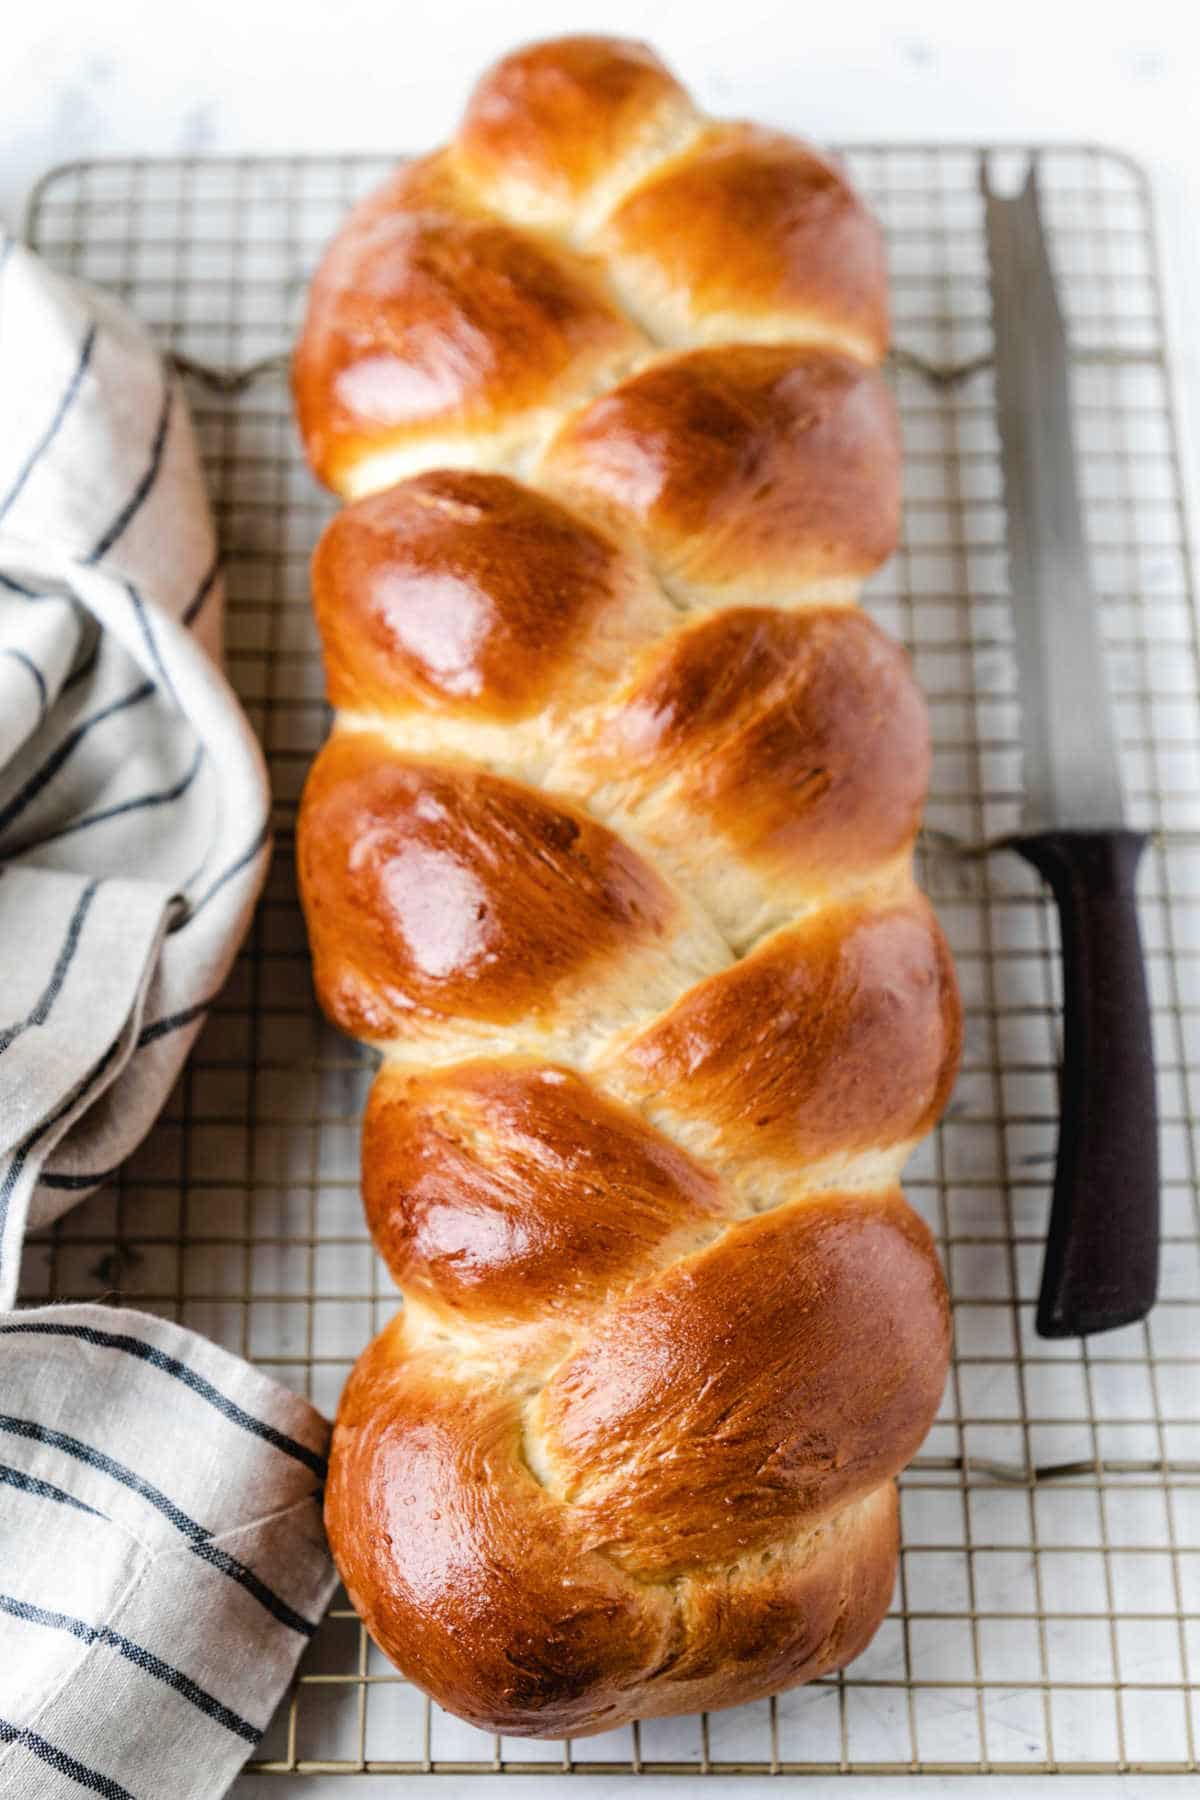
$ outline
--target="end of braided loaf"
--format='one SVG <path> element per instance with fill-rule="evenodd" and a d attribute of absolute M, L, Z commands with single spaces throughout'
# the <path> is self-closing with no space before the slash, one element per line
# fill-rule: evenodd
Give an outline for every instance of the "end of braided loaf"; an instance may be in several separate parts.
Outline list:
<path fill-rule="evenodd" d="M 862 582 L 895 547 L 901 451 L 893 405 L 878 370 L 888 339 L 880 233 L 838 169 L 805 144 L 752 126 L 708 121 L 646 46 L 593 36 L 518 50 L 481 80 L 453 143 L 399 172 L 354 211 L 318 270 L 293 375 L 300 426 L 314 470 L 348 501 L 317 546 L 312 583 L 336 728 L 309 776 L 298 828 L 299 872 L 319 995 L 333 1021 L 383 1052 L 363 1131 L 363 1193 L 370 1227 L 406 1305 L 356 1365 L 338 1415 L 327 1500 L 329 1534 L 349 1594 L 384 1651 L 443 1704 L 479 1725 L 513 1735 L 587 1735 L 630 1719 L 746 1701 L 843 1666 L 871 1637 L 890 1599 L 897 1549 L 895 1474 L 917 1449 L 938 1405 L 948 1354 L 948 1304 L 932 1241 L 897 1186 L 904 1158 L 944 1107 L 958 1059 L 960 1010 L 948 952 L 911 869 L 929 767 L 928 725 L 905 656 L 855 605 Z"/>

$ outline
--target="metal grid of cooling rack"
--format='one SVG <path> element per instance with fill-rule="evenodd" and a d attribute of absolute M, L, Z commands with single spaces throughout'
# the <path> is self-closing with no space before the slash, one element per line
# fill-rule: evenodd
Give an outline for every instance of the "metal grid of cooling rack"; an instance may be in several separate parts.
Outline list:
<path fill-rule="evenodd" d="M 571 1745 L 494 1740 L 431 1706 L 385 1664 L 340 1596 L 252 1765 L 278 1772 L 573 1770 L 719 1772 L 1195 1769 L 1200 1729 L 1200 1248 L 1196 1114 L 1200 1111 L 1200 662 L 1147 197 L 1136 169 L 1102 150 L 1039 151 L 1051 241 L 1071 320 L 1082 476 L 1134 821 L 1157 833 L 1141 885 L 1160 1079 L 1165 1240 L 1162 1299 L 1150 1321 L 1086 1343 L 1039 1341 L 1032 1320 L 1054 1147 L 1057 977 L 1053 918 L 1031 872 L 1014 857 L 957 854 L 1012 827 L 1020 799 L 1019 715 L 1010 639 L 977 148 L 858 147 L 846 156 L 890 233 L 908 492 L 903 548 L 870 595 L 871 611 L 910 645 L 930 704 L 937 750 L 923 871 L 957 955 L 966 1009 L 966 1060 L 946 1123 L 912 1160 L 906 1188 L 939 1237 L 954 1297 L 957 1352 L 940 1419 L 903 1483 L 904 1551 L 894 1607 L 873 1645 L 846 1674 L 764 1703 L 702 1718 L 658 1721 Z M 298 458 L 281 364 L 316 254 L 351 200 L 384 173 L 383 161 L 365 157 L 75 165 L 47 178 L 32 207 L 30 236 L 55 265 L 121 293 L 180 358 L 228 374 L 264 364 L 243 382 L 188 378 L 225 550 L 229 667 L 272 763 L 279 849 L 250 940 L 163 1121 L 116 1181 L 29 1249 L 26 1297 L 114 1297 L 178 1318 L 250 1357 L 331 1412 L 352 1359 L 397 1303 L 369 1248 L 357 1199 L 357 1124 L 371 1072 L 367 1056 L 322 1024 L 312 999 L 290 859 L 293 807 L 325 720 L 306 590 L 306 559 L 327 509 Z"/>

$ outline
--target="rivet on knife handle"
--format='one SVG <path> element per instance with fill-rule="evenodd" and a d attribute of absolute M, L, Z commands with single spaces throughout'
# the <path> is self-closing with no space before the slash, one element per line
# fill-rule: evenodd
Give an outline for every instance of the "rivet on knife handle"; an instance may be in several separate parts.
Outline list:
<path fill-rule="evenodd" d="M 1025 802 L 1021 831 L 1008 842 L 1046 877 L 1057 901 L 1063 946 L 1064 1044 L 1057 1165 L 1037 1324 L 1043 1337 L 1080 1335 L 1114 1328 L 1144 1317 L 1156 1297 L 1159 1236 L 1158 1146 L 1150 1018 L 1134 888 L 1144 837 L 1124 828 L 1117 738 L 1078 491 L 1070 409 L 1067 341 L 1040 216 L 1035 162 L 1021 191 L 1010 198 L 993 192 L 985 158 L 980 167 L 991 281 L 997 413 L 1004 478 L 1009 576 L 1022 729 Z"/>

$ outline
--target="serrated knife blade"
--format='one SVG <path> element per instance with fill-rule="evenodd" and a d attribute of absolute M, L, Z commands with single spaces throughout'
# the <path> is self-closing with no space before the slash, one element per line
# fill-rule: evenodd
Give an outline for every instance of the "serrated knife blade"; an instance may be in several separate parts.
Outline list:
<path fill-rule="evenodd" d="M 1099 616 L 1092 587 L 1077 477 L 1069 386 L 1067 339 L 1042 225 L 1036 166 L 1032 164 L 1022 189 L 1012 198 L 985 189 L 985 218 L 992 287 L 996 393 L 1006 505 L 1006 529 L 1016 657 L 1021 699 L 1026 829 L 1117 827 L 1124 816 L 1116 731 L 1106 676 Z"/>

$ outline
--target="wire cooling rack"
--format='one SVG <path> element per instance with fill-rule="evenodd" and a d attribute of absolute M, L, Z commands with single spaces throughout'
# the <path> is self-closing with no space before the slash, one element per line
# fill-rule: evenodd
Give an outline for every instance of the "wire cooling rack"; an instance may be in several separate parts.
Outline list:
<path fill-rule="evenodd" d="M 1200 1109 L 1200 663 L 1147 195 L 1137 170 L 1104 150 L 1052 148 L 1038 152 L 1054 255 L 1071 318 L 1081 471 L 1134 822 L 1155 832 L 1141 887 L 1160 1082 L 1164 1219 L 1162 1297 L 1150 1321 L 1086 1342 L 1041 1342 L 1031 1329 L 1055 1140 L 1058 982 L 1054 918 L 1031 871 L 1010 854 L 961 855 L 1015 825 L 1020 801 L 1020 729 L 1008 603 L 979 175 L 979 148 L 855 147 L 846 156 L 890 233 L 908 494 L 903 548 L 871 592 L 871 611 L 910 646 L 930 705 L 937 748 L 923 872 L 955 950 L 967 1012 L 964 1068 L 946 1121 L 910 1164 L 907 1193 L 937 1234 L 953 1290 L 957 1351 L 941 1415 L 903 1484 L 903 1559 L 893 1609 L 872 1646 L 844 1675 L 732 1712 L 645 1724 L 572 1744 L 493 1739 L 433 1707 L 389 1668 L 339 1596 L 252 1766 L 278 1772 L 619 1770 L 629 1772 L 1194 1770 L 1200 1729 L 1200 1244 L 1195 1116 Z M 192 371 L 189 384 L 225 550 L 229 668 L 271 760 L 279 847 L 249 943 L 162 1122 L 115 1182 L 30 1247 L 26 1297 L 116 1297 L 196 1326 L 332 1410 L 352 1360 L 398 1302 L 366 1239 L 357 1192 L 357 1127 L 370 1077 L 369 1057 L 320 1021 L 313 1000 L 290 857 L 295 800 L 326 723 L 306 583 L 306 560 L 329 506 L 301 466 L 282 366 L 315 256 L 351 201 L 385 172 L 379 158 L 77 164 L 49 176 L 31 208 L 30 238 L 55 265 L 121 293 Z"/>

